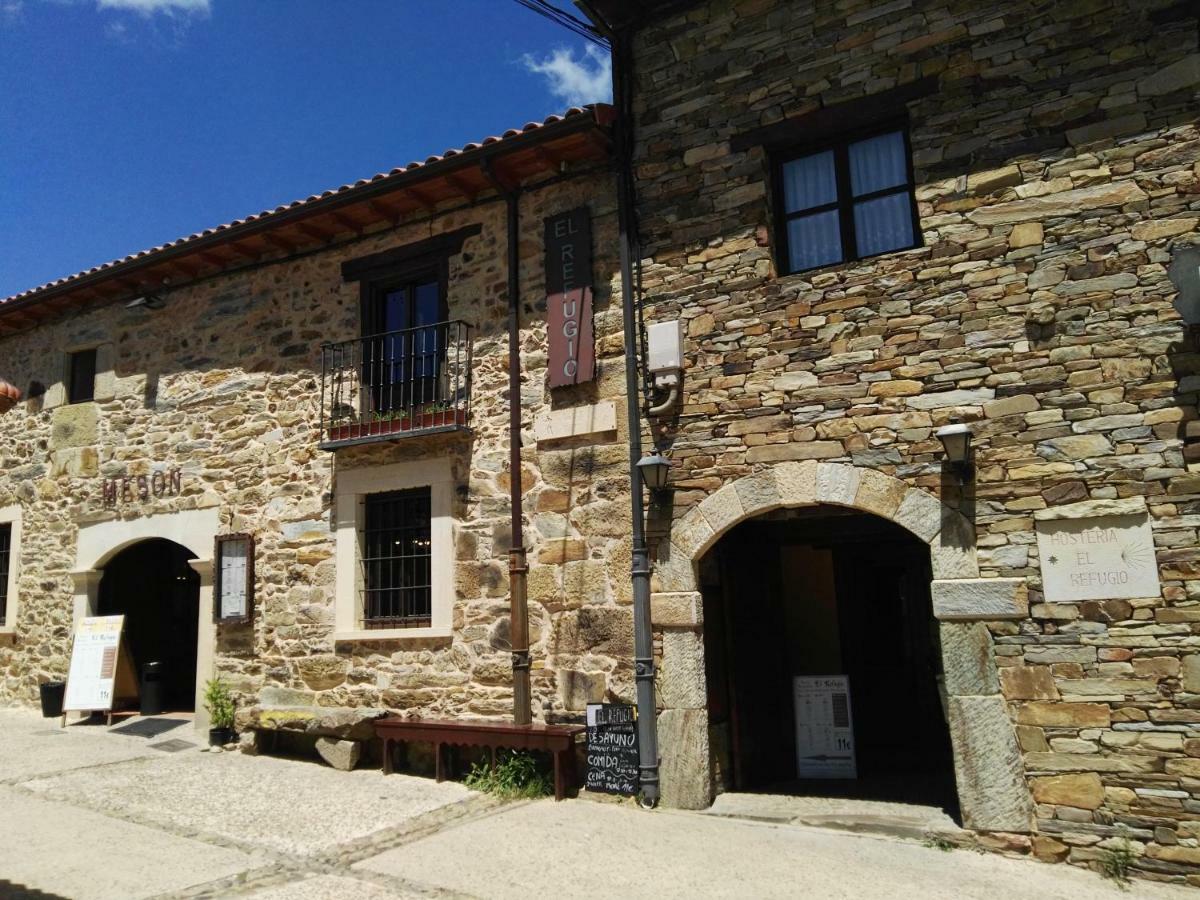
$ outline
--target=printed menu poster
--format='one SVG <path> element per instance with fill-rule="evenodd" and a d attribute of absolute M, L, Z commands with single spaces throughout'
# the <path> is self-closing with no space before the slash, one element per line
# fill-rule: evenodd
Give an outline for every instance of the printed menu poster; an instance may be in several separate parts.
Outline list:
<path fill-rule="evenodd" d="M 79 624 L 75 633 L 63 711 L 107 711 L 112 709 L 114 697 L 114 684 L 117 673 L 124 615 L 84 618 Z"/>
<path fill-rule="evenodd" d="M 794 676 L 793 682 L 797 754 L 797 777 L 819 779 L 856 779 L 857 773 L 848 677 L 844 675 L 828 676 Z"/>

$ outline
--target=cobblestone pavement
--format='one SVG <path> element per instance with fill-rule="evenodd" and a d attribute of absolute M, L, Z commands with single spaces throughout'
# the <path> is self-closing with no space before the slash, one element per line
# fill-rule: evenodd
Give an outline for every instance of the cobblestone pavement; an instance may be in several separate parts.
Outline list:
<path fill-rule="evenodd" d="M 963 851 L 941 852 L 916 842 L 668 811 L 644 812 L 629 804 L 580 801 L 501 804 L 453 784 L 372 771 L 338 772 L 313 762 L 200 751 L 200 741 L 187 723 L 146 739 L 91 725 L 73 725 L 63 730 L 27 711 L 0 710 L 0 898 L 171 898 L 236 897 L 251 900 L 317 900 L 321 898 L 513 897 L 522 896 L 593 897 L 597 892 L 632 897 L 982 898 L 1187 897 L 1193 892 L 1141 883 L 1124 893 L 1085 871 Z"/>

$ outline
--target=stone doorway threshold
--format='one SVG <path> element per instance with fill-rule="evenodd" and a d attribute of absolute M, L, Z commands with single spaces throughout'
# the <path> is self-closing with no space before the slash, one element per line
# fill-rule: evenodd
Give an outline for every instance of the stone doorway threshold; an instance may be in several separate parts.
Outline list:
<path fill-rule="evenodd" d="M 720 794 L 705 815 L 824 828 L 921 840 L 939 838 L 956 842 L 965 833 L 947 813 L 938 807 L 871 800 L 737 792 Z"/>

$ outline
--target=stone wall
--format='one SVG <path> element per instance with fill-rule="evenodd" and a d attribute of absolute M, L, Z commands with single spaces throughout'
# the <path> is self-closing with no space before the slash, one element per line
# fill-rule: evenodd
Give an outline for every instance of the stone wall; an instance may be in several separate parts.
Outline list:
<path fill-rule="evenodd" d="M 381 707 L 401 712 L 501 716 L 511 711 L 511 668 L 507 651 L 509 507 L 505 204 L 494 200 L 378 232 L 328 250 L 282 259 L 164 292 L 167 306 L 159 312 L 103 306 L 0 341 L 5 376 L 27 391 L 36 382 L 50 388 L 5 415 L 0 436 L 0 507 L 20 503 L 24 519 L 16 635 L 0 644 L 0 701 L 35 703 L 38 683 L 64 677 L 68 664 L 78 527 L 193 509 L 217 509 L 223 532 L 251 532 L 256 538 L 256 614 L 251 626 L 221 626 L 217 638 L 215 669 L 230 681 L 243 712 L 257 706 Z M 577 714 L 587 700 L 632 696 L 626 437 L 623 414 L 610 432 L 567 443 L 538 442 L 533 425 L 544 412 L 612 400 L 621 411 L 624 386 L 620 312 L 610 283 L 616 264 L 616 218 L 611 175 L 602 170 L 532 188 L 521 197 L 522 436 L 534 669 L 534 714 L 539 719 Z M 320 345 L 359 335 L 359 284 L 342 282 L 341 262 L 478 223 L 483 227 L 450 262 L 449 316 L 475 326 L 472 431 L 466 435 L 418 436 L 330 453 L 318 449 Z M 455 503 L 455 596 L 451 639 L 334 643 L 334 547 L 330 503 L 338 471 L 430 456 L 451 457 L 460 492 Z M 593 216 L 598 377 L 592 384 L 549 392 L 546 373 L 542 219 L 586 203 Z M 64 349 L 102 345 L 97 402 L 62 406 Z M 181 469 L 180 495 L 121 501 L 115 510 L 103 506 L 101 479 Z M 189 547 L 198 556 L 209 557 L 212 547 Z"/>
<path fill-rule="evenodd" d="M 638 32 L 635 53 L 638 188 L 645 297 L 649 319 L 683 318 L 688 336 L 683 402 L 660 436 L 675 460 L 675 526 L 660 545 L 659 577 L 696 563 L 679 545 L 697 546 L 690 511 L 756 474 L 814 459 L 887 475 L 937 498 L 944 490 L 936 428 L 955 420 L 972 424 L 977 478 L 967 505 L 982 579 L 1017 579 L 1027 589 L 1028 611 L 969 632 L 993 646 L 1001 690 L 1023 755 L 1025 781 L 1036 807 L 1035 833 L 1001 840 L 1001 845 L 1087 865 L 1128 832 L 1143 875 L 1200 881 L 1200 552 L 1195 547 L 1200 480 L 1185 460 L 1186 425 L 1197 418 L 1197 350 L 1173 306 L 1176 293 L 1167 273 L 1173 249 L 1200 241 L 1200 133 L 1194 124 L 1200 70 L 1195 9 L 1179 2 L 1004 3 L 734 0 L 693 5 Z M 768 157 L 762 148 L 731 150 L 732 137 L 825 107 L 924 79 L 934 79 L 935 91 L 908 104 L 923 247 L 779 278 L 773 256 Z M 1143 501 L 1153 527 L 1161 595 L 1115 602 L 1044 603 L 1034 521 L 1038 511 L 1110 500 Z M 663 713 L 664 786 L 708 753 L 702 710 L 689 705 Z M 698 619 L 666 617 L 659 622 L 666 647 Z"/>

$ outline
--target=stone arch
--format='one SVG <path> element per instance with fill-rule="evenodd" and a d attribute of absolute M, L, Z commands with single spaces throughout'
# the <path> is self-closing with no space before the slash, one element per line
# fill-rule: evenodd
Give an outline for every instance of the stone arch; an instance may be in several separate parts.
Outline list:
<path fill-rule="evenodd" d="M 652 622 L 663 635 L 659 720 L 662 797 L 667 805 L 701 809 L 711 803 L 714 786 L 708 735 L 707 696 L 703 644 L 703 602 L 698 590 L 697 567 L 704 554 L 733 526 L 777 509 L 823 505 L 843 506 L 881 517 L 907 530 L 930 547 L 933 611 L 940 624 L 951 740 L 961 808 L 966 826 L 983 831 L 1027 832 L 1031 829 L 1033 808 L 1015 735 L 1000 690 L 991 637 L 983 621 L 1022 618 L 1028 613 L 1024 579 L 980 578 L 973 525 L 966 517 L 928 492 L 881 472 L 840 463 L 790 460 L 724 485 L 672 524 L 669 541 L 661 544 L 653 575 Z"/>
<path fill-rule="evenodd" d="M 929 493 L 879 471 L 835 462 L 781 462 L 769 469 L 731 482 L 699 503 L 673 525 L 670 544 L 656 568 L 658 590 L 665 592 L 688 592 L 696 590 L 695 565 L 718 539 L 739 522 L 779 509 L 826 504 L 853 508 L 894 522 L 930 545 L 933 576 L 935 580 L 977 578 L 979 574 L 973 528 L 970 520 Z"/>
<path fill-rule="evenodd" d="M 197 730 L 207 730 L 209 721 L 202 702 L 203 684 L 215 673 L 216 627 L 213 621 L 213 586 L 212 575 L 214 544 L 220 526 L 218 509 L 208 508 L 182 511 L 125 520 L 113 520 L 80 526 L 76 541 L 76 564 L 71 576 L 74 582 L 73 624 L 96 612 L 100 579 L 105 565 L 125 549 L 150 538 L 164 538 L 184 547 L 198 557 L 188 564 L 201 576 L 198 621 L 196 708 L 195 723 Z"/>

